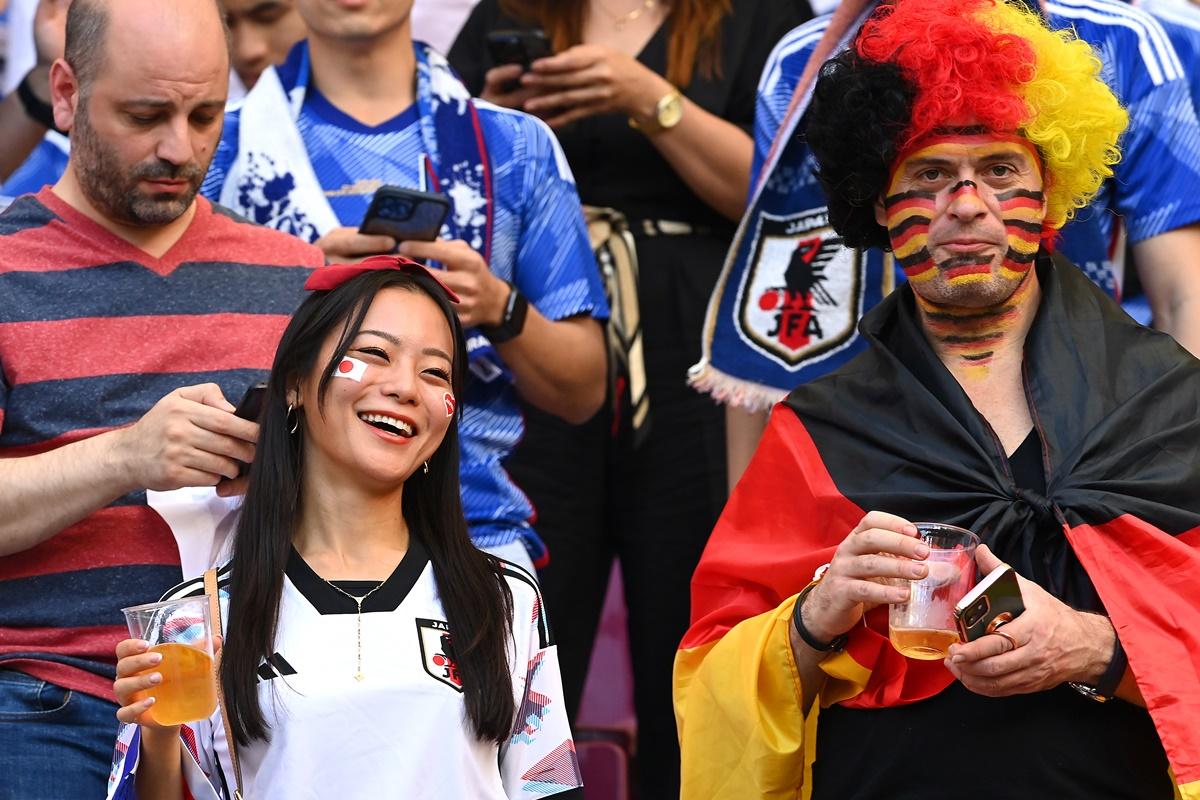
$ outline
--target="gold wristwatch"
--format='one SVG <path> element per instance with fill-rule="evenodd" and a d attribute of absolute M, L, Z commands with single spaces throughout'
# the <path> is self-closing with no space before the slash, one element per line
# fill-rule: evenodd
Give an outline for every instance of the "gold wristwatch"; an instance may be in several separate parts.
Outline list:
<path fill-rule="evenodd" d="M 673 89 L 657 101 L 653 119 L 645 122 L 641 122 L 633 117 L 628 118 L 630 126 L 649 135 L 655 134 L 674 127 L 679 123 L 683 115 L 683 96 L 679 91 Z"/>

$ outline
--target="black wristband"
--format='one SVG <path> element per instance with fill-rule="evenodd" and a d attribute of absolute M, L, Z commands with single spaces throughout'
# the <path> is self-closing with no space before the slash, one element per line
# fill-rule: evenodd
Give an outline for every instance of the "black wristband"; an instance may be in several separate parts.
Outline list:
<path fill-rule="evenodd" d="M 801 612 L 804 601 L 813 588 L 818 584 L 814 581 L 801 591 L 794 606 L 792 617 L 792 624 L 801 640 L 809 647 L 819 652 L 833 652 L 843 650 L 848 639 L 848 634 L 842 634 L 827 643 L 818 642 L 804 625 Z"/>
<path fill-rule="evenodd" d="M 27 116 L 48 129 L 63 133 L 56 127 L 52 105 L 41 100 L 33 91 L 30 85 L 31 72 L 27 73 L 18 86 L 16 91 Z"/>

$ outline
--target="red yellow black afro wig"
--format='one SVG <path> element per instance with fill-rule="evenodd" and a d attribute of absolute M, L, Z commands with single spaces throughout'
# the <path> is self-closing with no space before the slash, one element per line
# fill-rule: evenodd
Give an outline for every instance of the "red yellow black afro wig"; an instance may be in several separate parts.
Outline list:
<path fill-rule="evenodd" d="M 1039 17 L 1023 6 L 999 0 L 897 0 L 882 4 L 863 26 L 854 46 L 825 64 L 816 85 L 804 133 L 819 163 L 819 174 L 830 200 L 830 221 L 850 246 L 888 247 L 887 231 L 875 221 L 874 205 L 900 152 L 939 129 L 968 123 L 999 133 L 1021 135 L 1036 147 L 1043 161 L 1047 207 L 1045 227 L 1052 231 L 1061 228 L 1076 210 L 1088 204 L 1121 156 L 1116 143 L 1129 118 L 1100 76 L 1101 64 L 1089 46 L 1066 31 L 1050 31 Z"/>

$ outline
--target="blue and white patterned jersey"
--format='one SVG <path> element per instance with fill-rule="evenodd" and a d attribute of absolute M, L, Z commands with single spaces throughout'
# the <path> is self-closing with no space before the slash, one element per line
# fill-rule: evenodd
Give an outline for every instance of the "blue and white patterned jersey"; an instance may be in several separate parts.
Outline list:
<path fill-rule="evenodd" d="M 1200 62 L 1181 62 L 1162 26 L 1152 17 L 1117 0 L 1058 0 L 1044 4 L 1051 26 L 1072 29 L 1095 49 L 1103 64 L 1102 76 L 1131 115 L 1129 127 L 1120 142 L 1123 159 L 1092 205 L 1079 211 L 1064 229 L 1060 251 L 1102 287 L 1119 298 L 1123 275 L 1121 264 L 1108 257 L 1115 234 L 1115 214 L 1122 216 L 1130 244 L 1200 221 L 1200 128 L 1187 77 L 1200 69 Z"/>
<path fill-rule="evenodd" d="M 607 307 L 584 224 L 574 180 L 557 140 L 543 122 L 527 114 L 475 101 L 490 163 L 495 203 L 490 270 L 502 279 L 513 282 L 545 318 L 557 320 L 583 314 L 606 319 Z M 359 226 L 375 190 L 384 184 L 423 189 L 421 161 L 425 155 L 417 106 L 376 127 L 367 127 L 343 114 L 309 86 L 296 122 L 318 182 L 342 226 Z M 523 435 L 524 424 L 515 396 L 512 374 L 505 368 L 486 369 L 497 357 L 484 364 L 472 362 L 472 377 L 465 392 L 461 430 L 461 472 L 463 503 L 474 542 L 487 548 L 523 539 L 536 563 L 545 549 L 528 523 L 534 512 L 528 499 L 509 478 L 501 465 Z M 241 108 L 236 106 L 227 111 L 223 137 L 201 191 L 209 198 L 219 198 L 239 148 Z M 469 351 L 492 347 L 483 336 L 469 336 Z M 451 213 L 462 212 L 450 191 Z M 255 219 L 270 226 L 272 219 Z"/>
<path fill-rule="evenodd" d="M 51 130 L 43 139 L 28 157 L 0 186 L 0 195 L 14 198 L 26 194 L 37 193 L 43 186 L 56 184 L 64 173 L 69 159 L 69 144 L 66 137 Z"/>
<path fill-rule="evenodd" d="M 1134 0 L 1133 5 L 1151 15 L 1163 26 L 1185 69 L 1190 85 L 1194 104 L 1200 114 L 1200 70 L 1196 66 L 1200 61 L 1200 6 L 1186 0 Z"/>

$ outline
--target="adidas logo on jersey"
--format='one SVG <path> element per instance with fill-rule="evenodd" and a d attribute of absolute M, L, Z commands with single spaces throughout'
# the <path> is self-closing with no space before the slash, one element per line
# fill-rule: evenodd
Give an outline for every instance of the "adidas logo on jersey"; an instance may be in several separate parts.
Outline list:
<path fill-rule="evenodd" d="M 281 676 L 286 676 L 298 674 L 292 665 L 278 652 L 271 656 L 268 660 L 261 664 L 257 671 L 260 681 L 268 681 Z"/>

